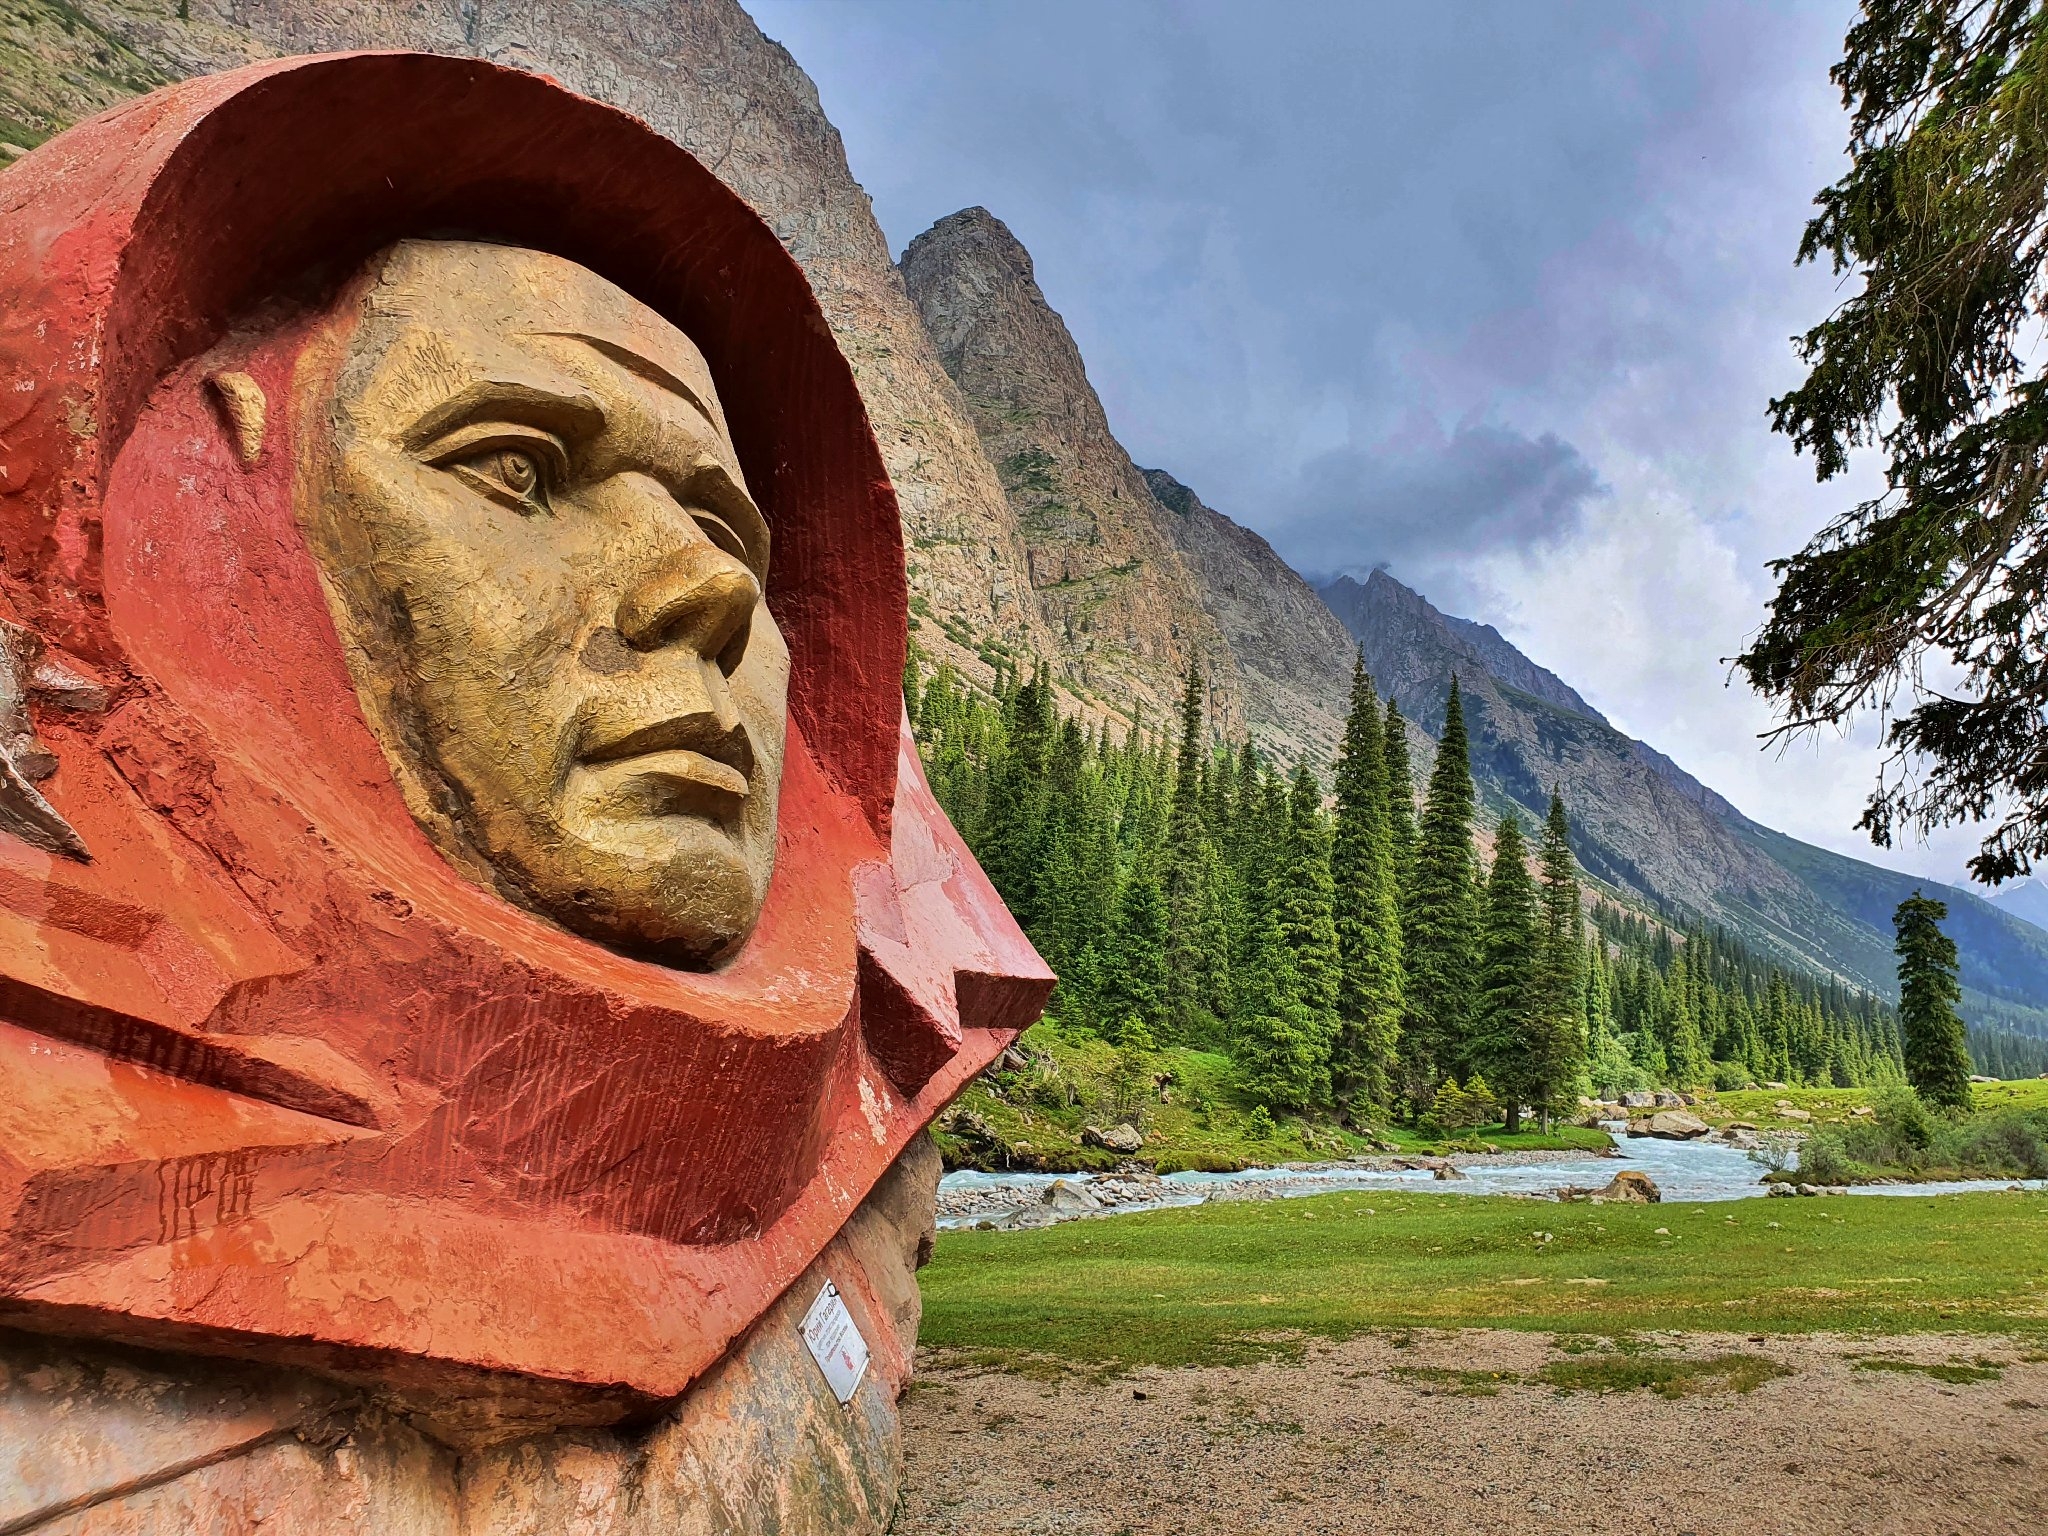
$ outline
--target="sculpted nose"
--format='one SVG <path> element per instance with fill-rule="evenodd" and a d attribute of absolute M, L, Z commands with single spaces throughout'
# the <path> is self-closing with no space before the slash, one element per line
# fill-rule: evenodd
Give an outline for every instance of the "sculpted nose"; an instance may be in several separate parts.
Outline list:
<path fill-rule="evenodd" d="M 720 550 L 702 545 L 689 549 L 628 592 L 617 611 L 617 630 L 626 643 L 642 652 L 682 643 L 716 663 L 729 676 L 743 657 L 760 588 L 751 572 Z"/>

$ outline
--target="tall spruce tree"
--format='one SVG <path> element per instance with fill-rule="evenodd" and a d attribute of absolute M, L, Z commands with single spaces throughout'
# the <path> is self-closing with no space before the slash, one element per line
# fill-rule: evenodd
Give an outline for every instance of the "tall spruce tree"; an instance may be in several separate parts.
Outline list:
<path fill-rule="evenodd" d="M 1198 669 L 1191 663 L 1185 680 L 1178 745 L 1167 830 L 1162 884 L 1167 916 L 1165 1038 L 1183 1043 L 1211 1038 L 1226 957 L 1217 950 L 1215 873 L 1206 814 L 1202 683 Z"/>
<path fill-rule="evenodd" d="M 1570 1103 L 1584 1074 L 1590 1029 L 1587 1019 L 1588 970 L 1576 862 L 1570 846 L 1569 820 L 1560 794 L 1553 788 L 1540 847 L 1541 932 L 1529 1075 L 1529 1102 L 1537 1108 L 1547 1130 L 1552 1116 Z"/>
<path fill-rule="evenodd" d="M 1248 1093 L 1271 1108 L 1302 1109 L 1322 1101 L 1328 1095 L 1330 1054 L 1336 1027 L 1338 968 L 1327 833 L 1319 786 L 1304 765 L 1284 790 L 1276 777 L 1268 776 L 1263 799 L 1273 853 L 1264 887 L 1252 976 L 1234 1045 L 1241 1078 Z"/>
<path fill-rule="evenodd" d="M 1165 902 L 1153 858 L 1141 856 L 1126 879 L 1101 965 L 1099 1026 L 1110 1039 L 1118 1039 L 1129 1019 L 1136 1019 L 1150 1032 L 1158 1029 L 1167 1004 L 1166 949 L 1167 942 Z"/>
<path fill-rule="evenodd" d="M 1337 1036 L 1332 1053 L 1332 1092 L 1340 1112 L 1348 1118 L 1391 1107 L 1396 1073 L 1402 993 L 1398 891 L 1388 811 L 1387 766 L 1378 701 L 1361 650 L 1355 658 L 1349 714 L 1335 778 L 1337 809 L 1331 857 L 1335 925 L 1338 943 Z"/>
<path fill-rule="evenodd" d="M 1476 948 L 1476 857 L 1472 837 L 1475 800 L 1460 689 L 1454 674 L 1446 706 L 1445 723 L 1422 814 L 1413 865 L 1403 900 L 1404 1017 L 1401 1038 L 1403 1089 L 1418 1110 L 1427 1107 L 1443 1077 L 1463 1071 L 1466 1040 L 1471 1028 Z"/>
<path fill-rule="evenodd" d="M 1336 1010 L 1340 981 L 1338 940 L 1335 925 L 1328 822 L 1322 807 L 1322 791 L 1308 766 L 1298 763 L 1289 786 L 1283 874 L 1277 898 L 1284 932 L 1293 959 L 1299 998 L 1313 1013 L 1326 1050 L 1336 1031 Z"/>
<path fill-rule="evenodd" d="M 1403 899 L 1412 873 L 1416 842 L 1413 769 L 1408 748 L 1406 722 L 1390 693 L 1387 700 L 1382 733 L 1388 814 L 1388 839 L 1397 892 Z"/>
<path fill-rule="evenodd" d="M 1915 891 L 1894 912 L 1905 1073 L 1909 1082 L 1925 1102 L 1937 1107 L 1963 1109 L 1971 1104 L 1970 1068 L 1965 1029 L 1954 1007 L 1960 999 L 1957 947 L 1940 926 L 1949 913 L 1946 904 Z"/>
<path fill-rule="evenodd" d="M 1281 914 L 1269 909 L 1261 914 L 1244 993 L 1243 1010 L 1232 1051 L 1243 1089 L 1257 1102 L 1273 1109 L 1304 1109 L 1319 1099 L 1327 1081 L 1327 1041 L 1312 1010 L 1303 1002 Z"/>
<path fill-rule="evenodd" d="M 1543 933 L 1536 893 L 1527 868 L 1527 847 L 1518 817 L 1511 813 L 1499 824 L 1491 872 L 1486 885 L 1479 928 L 1479 984 L 1463 1064 L 1467 1073 L 1481 1073 L 1504 1107 L 1506 1131 L 1519 1130 L 1521 1106 L 1531 1097 L 1537 1043 Z"/>
<path fill-rule="evenodd" d="M 1045 859 L 1046 823 L 1045 775 L 1052 730 L 1050 685 L 1042 676 L 1006 692 L 1004 718 L 1008 736 L 989 780 L 975 844 L 976 856 L 1022 925 L 1030 930 L 1039 916 L 1039 882 Z"/>

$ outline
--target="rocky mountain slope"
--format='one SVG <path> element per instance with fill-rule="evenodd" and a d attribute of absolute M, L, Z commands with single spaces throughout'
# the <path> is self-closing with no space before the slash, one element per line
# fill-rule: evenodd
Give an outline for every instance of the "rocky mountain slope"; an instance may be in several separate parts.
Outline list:
<path fill-rule="evenodd" d="M 1265 538 L 1205 505 L 1193 491 L 1160 469 L 1140 471 L 1156 502 L 1167 513 L 1162 526 L 1198 584 L 1204 604 L 1234 656 L 1245 693 L 1245 710 L 1255 737 L 1277 758 L 1289 762 L 1302 753 L 1323 765 L 1333 763 L 1347 705 L 1355 643 L 1312 587 L 1275 553 Z"/>
<path fill-rule="evenodd" d="M 1926 882 L 1801 843 L 1754 822 L 1667 758 L 1614 728 L 1562 680 L 1526 659 L 1492 629 L 1448 616 L 1381 570 L 1362 583 L 1341 576 L 1321 594 L 1365 649 L 1368 666 L 1411 718 L 1434 732 L 1440 723 L 1451 672 L 1459 674 L 1466 700 L 1474 769 L 1492 813 L 1518 808 L 1527 818 L 1541 815 L 1551 785 L 1559 785 L 1574 817 L 1579 857 L 1591 872 L 1616 887 L 1648 898 L 1675 916 L 1720 922 L 1766 952 L 1884 993 L 1895 976 L 1890 917 L 1899 901 Z M 2048 934 L 1967 891 L 1941 891 L 1951 908 L 1949 928 L 1962 953 L 1967 1012 L 1974 1020 L 2043 1034 L 2048 1026 Z"/>
<path fill-rule="evenodd" d="M 1313 591 L 1259 536 L 1215 512 L 1167 473 L 1138 469 L 1114 435 L 1073 338 L 1036 283 L 1030 256 L 1000 219 L 972 207 L 943 219 L 911 242 L 900 261 L 906 286 L 945 367 L 959 386 L 1030 551 L 1032 581 L 1042 616 L 1061 648 L 1050 660 L 1075 692 L 1160 719 L 1174 710 L 1189 665 L 1208 676 L 1214 723 L 1227 735 L 1248 729 L 1274 755 L 1289 762 L 1302 754 L 1328 759 L 1340 731 L 1352 643 Z"/>
<path fill-rule="evenodd" d="M 1000 476 L 1013 515 L 1029 547 L 1030 579 L 1041 613 L 1054 634 L 1067 678 L 1085 694 L 1132 700 L 1158 720 L 1173 709 L 1188 667 L 1202 663 L 1211 671 L 1226 730 L 1241 724 L 1241 690 L 1232 657 L 1183 562 L 1166 538 L 1149 487 L 1113 436 L 1073 340 L 1038 288 L 1029 256 L 1002 223 L 982 209 L 970 208 L 939 222 L 910 243 L 900 263 L 905 285 L 945 368 L 960 389 L 985 452 Z"/>
<path fill-rule="evenodd" d="M 2030 877 L 2009 885 L 1987 898 L 2001 910 L 2048 931 L 2048 887 Z"/>

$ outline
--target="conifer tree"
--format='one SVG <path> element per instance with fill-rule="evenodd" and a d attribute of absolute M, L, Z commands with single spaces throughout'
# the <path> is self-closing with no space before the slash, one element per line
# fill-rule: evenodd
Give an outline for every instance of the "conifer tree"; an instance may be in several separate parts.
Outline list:
<path fill-rule="evenodd" d="M 1529 1100 L 1542 1116 L 1546 1130 L 1553 1114 L 1569 1103 L 1584 1071 L 1589 1030 L 1586 1017 L 1587 964 L 1576 862 L 1570 847 L 1568 818 L 1561 796 L 1553 789 L 1540 848 L 1541 933 L 1528 1081 Z"/>
<path fill-rule="evenodd" d="M 1404 900 L 1413 865 L 1416 842 L 1413 771 L 1408 749 L 1406 723 L 1391 693 L 1387 700 L 1382 733 L 1388 815 L 1388 842 L 1398 898 Z"/>
<path fill-rule="evenodd" d="M 1340 1112 L 1349 1115 L 1391 1107 L 1402 1002 L 1398 892 L 1388 814 L 1386 760 L 1378 702 L 1360 650 L 1355 658 L 1350 708 L 1335 780 L 1337 807 L 1331 861 L 1339 972 L 1336 1009 L 1339 1030 L 1332 1054 L 1332 1088 Z"/>
<path fill-rule="evenodd" d="M 1935 1107 L 1965 1109 L 1971 1104 L 1970 1069 L 1965 1030 L 1954 1006 L 1960 999 L 1957 949 L 1939 925 L 1947 916 L 1946 904 L 1915 891 L 1895 911 L 1901 1027 L 1907 1080 L 1926 1103 Z"/>
<path fill-rule="evenodd" d="M 1270 1109 L 1303 1109 L 1320 1098 L 1327 1082 L 1328 1040 L 1312 1010 L 1302 1001 L 1293 959 L 1279 912 L 1269 909 L 1262 917 L 1247 984 L 1243 1015 L 1232 1047 L 1242 1086 L 1258 1103 Z"/>
<path fill-rule="evenodd" d="M 1049 685 L 1038 678 L 1009 692 L 1004 711 L 1009 737 L 990 776 L 975 845 L 976 856 L 1021 923 L 1029 930 L 1039 917 L 1038 885 L 1045 855 L 1045 773 L 1052 719 Z"/>
<path fill-rule="evenodd" d="M 1336 1030 L 1336 1007 L 1339 989 L 1339 963 L 1327 823 L 1319 784 L 1306 764 L 1297 765 L 1288 793 L 1283 877 L 1276 895 L 1283 931 L 1292 959 L 1298 998 L 1311 1013 L 1326 1053 Z"/>
<path fill-rule="evenodd" d="M 1105 953 L 1101 957 L 1101 1021 L 1113 1040 L 1119 1036 L 1127 1019 L 1135 1018 L 1151 1032 L 1164 1014 L 1167 995 L 1165 902 L 1153 860 L 1141 857 L 1125 882 Z"/>
<path fill-rule="evenodd" d="M 1519 1130 L 1521 1106 L 1530 1099 L 1534 1082 L 1542 965 L 1542 931 L 1536 893 L 1527 868 L 1527 847 L 1518 817 L 1511 813 L 1499 824 L 1491 873 L 1486 885 L 1479 931 L 1480 968 L 1472 1031 L 1464 1054 L 1468 1070 L 1483 1074 L 1502 1101 L 1507 1132 Z"/>
<path fill-rule="evenodd" d="M 1321 1101 L 1328 1093 L 1330 1053 L 1334 1035 L 1338 966 L 1327 836 L 1319 786 L 1304 765 L 1285 790 L 1273 774 L 1266 777 L 1261 799 L 1270 853 L 1258 914 L 1258 937 L 1234 1049 L 1245 1090 L 1273 1109 L 1300 1109 Z"/>
<path fill-rule="evenodd" d="M 1476 858 L 1472 838 L 1475 797 L 1459 685 L 1454 675 L 1446 706 L 1445 723 L 1418 833 L 1414 862 L 1403 902 L 1404 1017 L 1400 1039 L 1404 1089 L 1416 1106 L 1428 1105 L 1441 1078 L 1461 1070 L 1472 1017 L 1472 998 L 1476 953 Z"/>
<path fill-rule="evenodd" d="M 1166 1038 L 1184 1043 L 1210 1038 L 1228 959 L 1220 947 L 1218 894 L 1214 884 L 1216 872 L 1205 811 L 1202 685 L 1198 669 L 1191 664 L 1185 680 L 1180 733 L 1166 837 L 1163 888 L 1167 916 L 1166 993 Z"/>

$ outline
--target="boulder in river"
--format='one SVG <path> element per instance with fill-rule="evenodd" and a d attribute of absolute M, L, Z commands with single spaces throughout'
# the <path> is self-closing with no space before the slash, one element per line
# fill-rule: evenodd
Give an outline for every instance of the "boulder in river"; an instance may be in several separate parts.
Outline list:
<path fill-rule="evenodd" d="M 1082 1185 L 1058 1178 L 1048 1186 L 1042 1199 L 1043 1205 L 1057 1216 L 1076 1216 L 1100 1212 L 1104 1205 Z"/>
<path fill-rule="evenodd" d="M 1683 1109 L 1661 1110 L 1649 1118 L 1644 1127 L 1644 1134 L 1662 1139 L 1675 1140 L 1689 1140 L 1709 1134 L 1710 1126 L 1698 1116 Z"/>
<path fill-rule="evenodd" d="M 1589 1198 L 1595 1203 L 1661 1203 L 1661 1191 L 1649 1176 L 1637 1170 L 1622 1170 L 1607 1185 L 1591 1194 Z"/>
<path fill-rule="evenodd" d="M 1132 1155 L 1142 1149 L 1143 1135 L 1133 1126 L 1126 1124 L 1116 1124 L 1105 1130 L 1092 1125 L 1084 1127 L 1081 1137 L 1083 1145 L 1113 1151 L 1126 1156 Z"/>
<path fill-rule="evenodd" d="M 1462 1170 L 1447 1160 L 1442 1160 L 1433 1165 L 1433 1175 L 1435 1179 L 1447 1181 L 1461 1180 L 1468 1177 Z"/>

